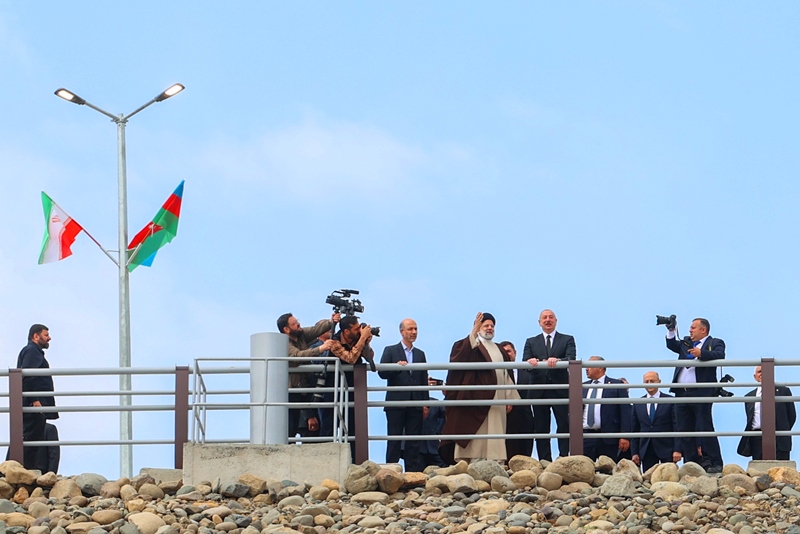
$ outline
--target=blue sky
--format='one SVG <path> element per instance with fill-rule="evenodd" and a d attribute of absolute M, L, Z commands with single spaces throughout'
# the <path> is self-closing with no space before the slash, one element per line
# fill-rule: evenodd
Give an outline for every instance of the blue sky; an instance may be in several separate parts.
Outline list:
<path fill-rule="evenodd" d="M 796 238 L 798 187 L 798 6 L 791 3 L 706 2 L 507 3 L 447 2 L 263 3 L 170 2 L 47 4 L 0 1 L 0 67 L 2 73 L 0 120 L 0 222 L 9 230 L 0 244 L 0 350 L 11 367 L 33 321 L 49 324 L 54 341 L 48 355 L 54 367 L 115 367 L 117 360 L 116 268 L 87 238 L 79 238 L 72 258 L 56 264 L 36 265 L 43 227 L 39 191 L 44 190 L 110 249 L 116 248 L 116 141 L 114 124 L 90 109 L 69 105 L 52 94 L 63 86 L 112 113 L 128 113 L 176 81 L 187 91 L 134 117 L 127 128 L 130 234 L 148 222 L 179 181 L 187 180 L 179 237 L 158 254 L 153 267 L 132 273 L 133 361 L 136 366 L 179 366 L 199 357 L 247 356 L 251 333 L 275 330 L 276 317 L 290 310 L 307 326 L 330 313 L 324 297 L 341 286 L 361 289 L 368 322 L 385 327 L 375 351 L 398 340 L 394 325 L 409 315 L 420 323 L 419 345 L 432 361 L 446 361 L 451 343 L 467 334 L 476 311 L 490 311 L 498 318 L 498 337 L 520 344 L 539 331 L 535 321 L 543 307 L 557 311 L 560 330 L 576 336 L 579 358 L 600 354 L 608 360 L 671 360 L 653 315 L 676 313 L 685 331 L 692 316 L 706 316 L 733 360 L 795 357 L 785 339 L 797 323 Z M 59 423 L 63 439 L 116 438 L 116 416 L 66 416 Z M 63 451 L 63 471 L 115 473 L 116 449 L 107 448 L 90 458 L 74 449 Z M 170 463 L 169 449 L 137 448 L 135 467 Z M 743 409 L 715 410 L 718 430 L 740 430 L 744 425 Z M 725 461 L 741 461 L 730 438 L 722 443 Z M 751 369 L 730 369 L 739 382 L 750 382 Z M 377 433 L 384 417 L 377 408 L 370 418 Z M 143 433 L 159 430 L 137 415 Z M 158 386 L 157 378 L 136 380 L 141 387 Z M 246 429 L 233 425 L 225 430 L 246 436 Z M 614 373 L 637 379 L 638 369 Z M 373 456 L 382 459 L 383 444 L 374 445 Z"/>

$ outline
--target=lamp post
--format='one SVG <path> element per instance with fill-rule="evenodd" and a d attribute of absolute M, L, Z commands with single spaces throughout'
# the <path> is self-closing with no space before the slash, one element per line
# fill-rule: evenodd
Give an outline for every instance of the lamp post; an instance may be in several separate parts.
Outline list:
<path fill-rule="evenodd" d="M 118 258 L 115 262 L 119 272 L 119 365 L 121 369 L 131 367 L 130 299 L 128 260 L 126 252 L 128 240 L 125 127 L 130 118 L 156 102 L 161 102 L 183 91 L 185 87 L 181 84 L 174 84 L 146 103 L 127 115 L 121 114 L 117 116 L 98 107 L 66 89 L 62 88 L 55 91 L 55 95 L 69 102 L 79 105 L 85 105 L 110 118 L 117 126 L 118 178 Z M 132 477 L 133 464 L 132 457 L 132 411 L 120 411 L 120 439 L 123 443 L 120 452 L 121 477 Z M 131 405 L 131 395 L 123 393 L 131 391 L 131 374 L 121 374 L 119 382 L 122 393 L 120 397 L 120 406 L 124 408 Z"/>

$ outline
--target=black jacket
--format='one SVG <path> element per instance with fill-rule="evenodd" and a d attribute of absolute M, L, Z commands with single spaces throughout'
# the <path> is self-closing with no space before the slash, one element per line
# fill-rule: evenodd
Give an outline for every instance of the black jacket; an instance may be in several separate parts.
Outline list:
<path fill-rule="evenodd" d="M 44 350 L 35 343 L 31 341 L 21 351 L 18 357 L 17 368 L 24 369 L 40 369 L 49 368 L 49 364 L 44 355 Z M 53 380 L 51 376 L 24 376 L 22 386 L 23 392 L 41 392 L 45 393 L 54 391 Z M 56 406 L 53 395 L 42 395 L 33 397 L 23 397 L 23 407 L 31 407 L 35 401 L 39 401 L 42 406 Z M 59 417 L 57 413 L 45 413 L 46 419 L 56 419 Z"/>
<path fill-rule="evenodd" d="M 382 370 L 378 373 L 381 378 L 387 380 L 387 385 L 391 387 L 402 386 L 427 386 L 427 372 L 423 370 L 409 371 L 397 364 L 397 370 L 390 371 Z M 429 396 L 428 391 L 388 390 L 385 397 L 385 401 L 421 401 L 428 400 Z M 385 347 L 381 359 L 380 364 L 395 364 L 400 361 L 406 360 L 406 355 L 402 343 Z M 426 363 L 425 353 L 415 347 L 412 350 L 414 363 Z M 384 407 L 385 411 L 391 409 L 404 409 L 404 406 Z M 417 407 L 420 411 L 423 407 Z"/>
<path fill-rule="evenodd" d="M 526 361 L 532 358 L 545 362 L 550 356 L 563 361 L 576 360 L 576 344 L 573 336 L 555 331 L 551 343 L 552 347 L 548 354 L 546 347 L 545 335 L 541 334 L 527 339 L 524 348 L 522 360 Z M 539 363 L 536 368 L 523 369 L 518 375 L 518 384 L 568 384 L 569 373 L 567 369 L 550 369 L 546 363 Z M 538 389 L 528 389 L 526 397 L 531 399 L 542 398 L 544 390 Z"/>

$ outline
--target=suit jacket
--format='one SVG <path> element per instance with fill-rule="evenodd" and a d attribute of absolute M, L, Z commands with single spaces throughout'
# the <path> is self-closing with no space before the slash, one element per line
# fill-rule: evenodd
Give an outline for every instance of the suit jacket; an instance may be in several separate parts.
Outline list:
<path fill-rule="evenodd" d="M 546 346 L 544 333 L 527 339 L 525 343 L 522 360 L 526 361 L 532 358 L 545 361 L 550 357 L 555 357 L 562 361 L 576 360 L 576 345 L 573 336 L 555 331 L 555 336 L 552 340 L 552 345 L 549 355 Z M 540 363 L 536 368 L 524 369 L 518 373 L 518 384 L 568 384 L 569 373 L 567 369 L 552 369 Z M 545 390 L 535 389 L 528 389 L 526 397 L 530 399 L 542 398 Z"/>
<path fill-rule="evenodd" d="M 604 433 L 621 433 L 630 434 L 631 426 L 631 419 L 630 404 L 602 404 L 600 409 L 601 425 L 600 430 Z M 628 390 L 624 388 L 617 389 L 604 389 L 599 391 L 603 394 L 598 398 L 628 398 Z M 599 381 L 602 384 L 624 384 L 621 380 L 615 379 L 604 375 Z M 618 442 L 619 438 L 604 438 L 602 442 L 610 444 Z M 583 398 L 585 399 L 589 390 L 588 388 L 583 388 Z M 587 380 L 583 384 L 590 384 L 591 380 Z M 588 405 L 591 410 L 596 405 Z"/>
<path fill-rule="evenodd" d="M 632 432 L 631 449 L 633 455 L 639 455 L 642 459 L 649 450 L 653 450 L 659 459 L 672 459 L 672 452 L 681 451 L 680 438 L 658 438 L 636 437 L 639 432 L 677 432 L 677 419 L 673 404 L 665 403 L 656 401 L 656 412 L 654 420 L 650 420 L 647 404 L 637 404 L 632 406 L 632 413 L 631 428 Z M 670 395 L 661 393 L 659 398 L 674 398 Z M 648 398 L 646 394 L 641 398 Z"/>
<path fill-rule="evenodd" d="M 384 370 L 379 371 L 379 376 L 386 380 L 389 387 L 404 386 L 427 386 L 427 371 L 423 370 L 409 371 L 396 364 L 397 370 L 388 371 Z M 385 401 L 421 401 L 428 400 L 429 396 L 428 391 L 388 390 L 385 397 Z M 402 343 L 385 347 L 380 362 L 382 364 L 394 364 L 407 359 Z M 412 351 L 414 363 L 426 363 L 425 353 L 413 346 Z M 390 407 L 384 407 L 384 411 L 395 409 L 406 409 L 402 406 L 394 406 Z M 422 410 L 421 406 L 415 408 Z"/>
<path fill-rule="evenodd" d="M 435 436 L 440 435 L 445 421 L 445 410 L 436 399 L 431 398 L 428 417 L 423 419 L 423 427 L 422 434 L 426 435 Z M 438 454 L 439 442 L 437 439 L 421 441 L 420 453 L 425 454 L 434 455 Z"/>
<path fill-rule="evenodd" d="M 725 358 L 725 345 L 724 341 L 718 338 L 713 338 L 709 336 L 705 341 L 701 347 L 700 361 L 711 361 Z M 695 367 L 696 379 L 698 383 L 704 382 L 713 383 L 717 383 L 717 367 Z M 667 348 L 679 354 L 679 360 L 695 360 L 695 358 L 687 353 L 687 348 L 682 341 L 676 338 L 666 340 Z M 717 387 L 711 388 L 692 388 L 692 396 L 715 396 Z M 679 373 L 684 368 L 676 367 L 674 373 L 672 382 L 677 384 Z M 675 387 L 669 391 L 675 392 Z"/>
<path fill-rule="evenodd" d="M 52 376 L 27 376 L 22 378 L 22 392 L 39 392 L 43 394 L 35 397 L 23 397 L 22 402 L 23 406 L 28 407 L 32 406 L 35 401 L 39 401 L 43 407 L 54 407 L 56 404 L 53 396 L 54 386 Z M 18 357 L 17 364 L 17 368 L 24 369 L 45 369 L 49 368 L 49 363 L 45 357 L 44 350 L 31 340 L 21 351 Z M 59 419 L 58 413 L 52 412 L 43 414 L 46 419 Z"/>
<path fill-rule="evenodd" d="M 793 402 L 776 402 L 775 408 L 776 426 L 776 430 L 783 431 L 787 431 L 792 429 L 796 421 L 796 410 Z M 751 439 L 760 439 L 760 437 L 755 437 L 743 436 L 737 448 L 737 453 L 743 456 L 752 456 L 751 447 Z M 745 431 L 749 431 L 753 430 L 753 422 L 755 410 L 755 401 L 744 402 L 744 404 L 747 420 Z M 776 449 L 785 452 L 791 451 L 792 445 L 792 436 L 776 436 Z M 784 386 L 778 386 L 776 389 L 776 396 L 792 396 L 790 389 Z M 757 388 L 747 393 L 745 397 L 756 397 Z"/>

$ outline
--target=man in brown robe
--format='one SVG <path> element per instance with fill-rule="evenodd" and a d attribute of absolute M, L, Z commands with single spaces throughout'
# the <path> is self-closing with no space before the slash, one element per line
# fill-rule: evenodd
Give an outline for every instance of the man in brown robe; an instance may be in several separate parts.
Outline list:
<path fill-rule="evenodd" d="M 512 406 L 498 405 L 482 405 L 480 406 L 447 406 L 445 422 L 442 434 L 468 434 L 472 435 L 503 434 L 506 429 L 506 415 Z M 495 321 L 494 317 L 488 313 L 477 313 L 470 336 L 455 343 L 451 351 L 450 362 L 471 363 L 476 362 L 499 363 L 510 360 L 504 351 L 493 342 Z M 504 439 L 461 439 L 454 442 L 443 441 L 440 450 L 443 460 L 452 462 L 457 459 L 472 459 L 479 458 L 501 460 L 507 459 Z M 510 370 L 465 370 L 455 369 L 448 372 L 446 386 L 476 385 L 493 386 L 514 384 Z M 516 389 L 496 389 L 464 391 L 447 389 L 445 393 L 445 400 L 471 400 L 520 399 Z"/>

